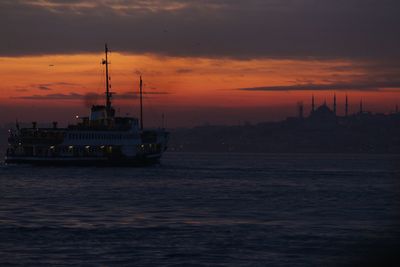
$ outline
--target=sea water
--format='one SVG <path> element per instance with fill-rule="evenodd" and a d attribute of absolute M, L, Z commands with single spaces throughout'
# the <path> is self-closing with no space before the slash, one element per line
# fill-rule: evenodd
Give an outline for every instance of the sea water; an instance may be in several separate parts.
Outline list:
<path fill-rule="evenodd" d="M 374 260 L 383 261 L 387 256 L 387 252 L 399 247 L 400 167 L 400 156 L 392 155 L 219 154 L 166 153 L 160 165 L 142 168 L 60 167 L 0 166 L 0 266 L 50 266 L 54 265 L 85 266 L 326 266 L 351 265 Z"/>

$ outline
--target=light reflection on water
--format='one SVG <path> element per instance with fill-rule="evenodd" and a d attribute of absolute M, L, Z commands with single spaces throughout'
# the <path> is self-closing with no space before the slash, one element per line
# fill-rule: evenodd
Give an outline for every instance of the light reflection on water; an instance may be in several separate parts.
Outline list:
<path fill-rule="evenodd" d="M 363 256 L 379 242 L 395 246 L 399 244 L 398 234 L 400 174 L 399 156 L 381 155 L 278 155 L 256 154 L 203 154 L 167 153 L 161 165 L 147 168 L 58 168 L 2 166 L 0 170 L 0 263 L 6 264 L 37 265 L 61 264 L 126 265 L 133 262 L 137 265 L 164 265 L 200 263 L 207 265 L 253 265 L 296 266 L 345 263 Z"/>

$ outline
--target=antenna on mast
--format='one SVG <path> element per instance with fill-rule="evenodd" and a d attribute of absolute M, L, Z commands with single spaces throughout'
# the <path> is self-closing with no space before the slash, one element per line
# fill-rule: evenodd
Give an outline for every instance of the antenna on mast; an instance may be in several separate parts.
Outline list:
<path fill-rule="evenodd" d="M 109 79 L 108 63 L 109 65 L 108 59 L 108 55 L 109 51 L 107 45 L 107 43 L 105 43 L 105 59 L 103 59 L 102 64 L 106 66 L 106 93 L 105 91 L 106 97 L 106 105 L 107 115 L 110 116 L 111 114 L 111 97 L 112 95 L 110 91 L 109 92 L 110 87 L 109 83 L 110 77 Z"/>
<path fill-rule="evenodd" d="M 140 74 L 140 129 L 143 130 L 143 106 L 142 93 L 143 95 L 142 88 L 142 77 Z"/>

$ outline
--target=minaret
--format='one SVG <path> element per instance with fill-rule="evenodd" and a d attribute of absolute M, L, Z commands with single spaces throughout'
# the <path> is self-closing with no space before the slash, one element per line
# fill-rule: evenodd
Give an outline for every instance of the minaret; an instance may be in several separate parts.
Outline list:
<path fill-rule="evenodd" d="M 311 113 L 314 113 L 315 109 L 315 99 L 313 94 L 312 97 L 312 102 Z"/>
<path fill-rule="evenodd" d="M 143 130 L 143 102 L 142 97 L 143 93 L 142 88 L 143 83 L 142 82 L 142 77 L 140 74 L 140 82 L 139 86 L 140 90 L 140 129 Z"/>
<path fill-rule="evenodd" d="M 303 119 L 303 102 L 299 102 L 298 105 L 298 115 L 299 119 Z"/>
<path fill-rule="evenodd" d="M 333 103 L 333 111 L 336 117 L 337 110 L 336 107 L 336 94 L 334 94 Z"/>
<path fill-rule="evenodd" d="M 345 115 L 347 118 L 348 114 L 348 97 L 346 93 L 345 106 Z"/>

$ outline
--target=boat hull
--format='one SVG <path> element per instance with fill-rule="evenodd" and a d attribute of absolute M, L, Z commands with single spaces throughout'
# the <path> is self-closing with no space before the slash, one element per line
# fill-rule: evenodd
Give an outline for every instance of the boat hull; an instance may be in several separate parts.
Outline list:
<path fill-rule="evenodd" d="M 105 166 L 103 167 L 112 166 L 117 166 L 136 167 L 152 165 L 157 164 L 160 162 L 161 155 L 153 155 L 145 157 L 117 158 L 95 157 L 97 158 L 72 158 L 40 157 L 5 157 L 5 164 L 24 164 L 42 166 Z"/>

